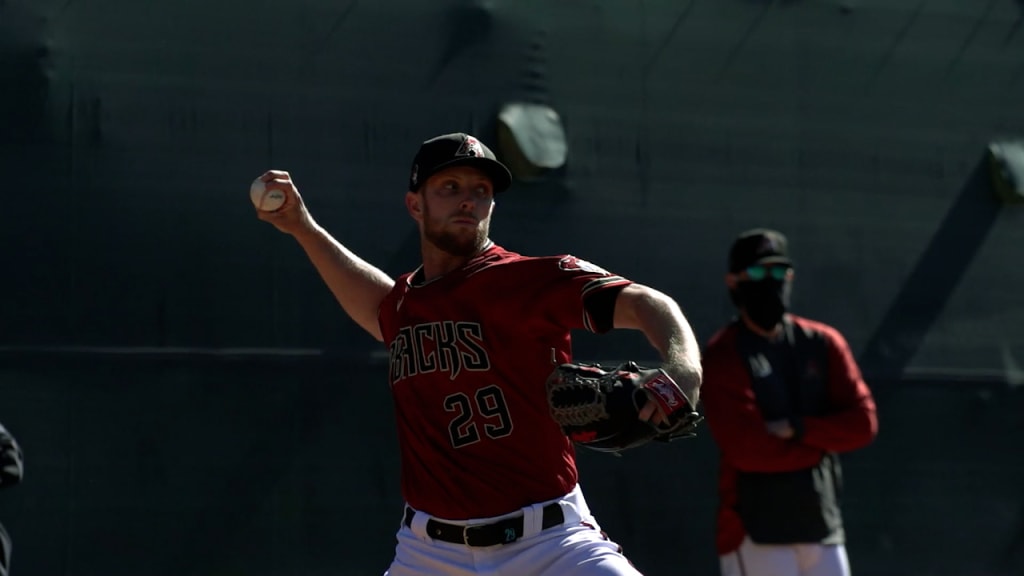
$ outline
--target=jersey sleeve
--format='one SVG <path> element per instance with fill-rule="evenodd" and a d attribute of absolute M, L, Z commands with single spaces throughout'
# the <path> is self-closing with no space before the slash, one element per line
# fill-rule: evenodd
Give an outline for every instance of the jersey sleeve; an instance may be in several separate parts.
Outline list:
<path fill-rule="evenodd" d="M 714 337 L 705 351 L 703 365 L 702 401 L 707 422 L 713 438 L 718 446 L 723 460 L 736 469 L 749 472 L 780 472 L 802 469 L 816 465 L 823 455 L 823 449 L 779 438 L 767 432 L 751 383 L 750 377 L 735 346 L 734 336 L 728 330 Z"/>
<path fill-rule="evenodd" d="M 865 446 L 873 440 L 877 433 L 878 424 L 875 404 L 870 390 L 864 380 L 846 341 L 838 331 L 820 324 L 817 328 L 823 333 L 826 339 L 828 363 L 828 394 L 831 411 L 824 416 L 813 417 L 807 416 L 802 419 L 803 433 L 801 439 L 802 444 L 836 452 L 851 451 Z"/>
<path fill-rule="evenodd" d="M 398 306 L 408 289 L 408 278 L 414 273 L 405 273 L 397 278 L 394 286 L 384 297 L 378 306 L 377 313 L 377 318 L 378 326 L 385 343 L 388 343 L 396 330 L 395 317 Z"/>
<path fill-rule="evenodd" d="M 632 281 L 607 271 L 595 265 L 571 255 L 541 259 L 538 274 L 539 286 L 533 304 L 535 311 L 554 324 L 567 329 L 584 329 L 596 333 L 606 332 L 612 328 L 614 314 L 615 296 Z"/>

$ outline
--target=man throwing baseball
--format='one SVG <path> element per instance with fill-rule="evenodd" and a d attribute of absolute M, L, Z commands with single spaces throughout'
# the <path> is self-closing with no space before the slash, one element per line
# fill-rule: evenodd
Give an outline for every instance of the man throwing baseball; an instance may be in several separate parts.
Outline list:
<path fill-rule="evenodd" d="M 593 517 L 578 484 L 574 446 L 550 414 L 544 383 L 555 367 L 572 361 L 570 330 L 585 329 L 599 334 L 618 327 L 642 331 L 663 359 L 662 369 L 695 406 L 701 379 L 699 346 L 679 307 L 670 297 L 572 256 L 526 257 L 497 246 L 488 236 L 495 196 L 511 186 L 511 174 L 485 145 L 470 135 L 454 132 L 424 141 L 413 161 L 405 207 L 420 229 L 422 265 L 394 280 L 347 249 L 313 220 L 288 172 L 270 171 L 261 177 L 268 188 L 285 192 L 285 204 L 274 212 L 258 211 L 259 218 L 295 237 L 348 316 L 389 349 L 389 380 L 395 406 L 401 462 L 401 488 L 406 503 L 389 576 L 497 574 L 570 576 L 639 574 L 615 543 L 608 540 Z M 648 400 L 638 418 L 658 423 L 668 417 L 658 403 Z"/>

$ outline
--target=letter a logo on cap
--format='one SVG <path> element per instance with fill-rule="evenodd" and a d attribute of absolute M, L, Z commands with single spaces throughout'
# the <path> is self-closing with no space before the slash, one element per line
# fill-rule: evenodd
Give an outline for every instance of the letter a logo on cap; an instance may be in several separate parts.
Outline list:
<path fill-rule="evenodd" d="M 461 156 L 484 157 L 484 154 L 481 143 L 472 136 L 467 136 L 456 153 L 455 156 Z"/>

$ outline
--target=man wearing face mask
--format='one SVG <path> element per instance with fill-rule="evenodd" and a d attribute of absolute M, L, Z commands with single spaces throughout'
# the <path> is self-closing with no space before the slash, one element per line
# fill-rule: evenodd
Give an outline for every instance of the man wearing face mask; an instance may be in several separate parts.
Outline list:
<path fill-rule="evenodd" d="M 834 327 L 789 313 L 794 270 L 786 237 L 778 231 L 760 228 L 743 232 L 731 246 L 725 283 L 739 314 L 708 341 L 703 359 L 703 401 L 709 428 L 720 451 L 719 504 L 716 540 L 722 576 L 849 576 L 841 508 L 842 481 L 839 454 L 869 445 L 878 431 L 874 401 L 844 338 Z"/>

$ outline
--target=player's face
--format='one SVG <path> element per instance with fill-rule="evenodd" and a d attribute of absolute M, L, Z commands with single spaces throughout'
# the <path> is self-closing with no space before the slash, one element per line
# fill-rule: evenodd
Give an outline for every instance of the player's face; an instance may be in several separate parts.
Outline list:
<path fill-rule="evenodd" d="M 489 223 L 494 204 L 493 186 L 486 174 L 478 169 L 466 166 L 458 166 L 443 170 L 429 178 L 420 194 L 422 205 L 419 218 L 425 239 L 444 251 L 455 256 L 469 256 L 474 254 L 486 243 L 489 232 Z"/>

